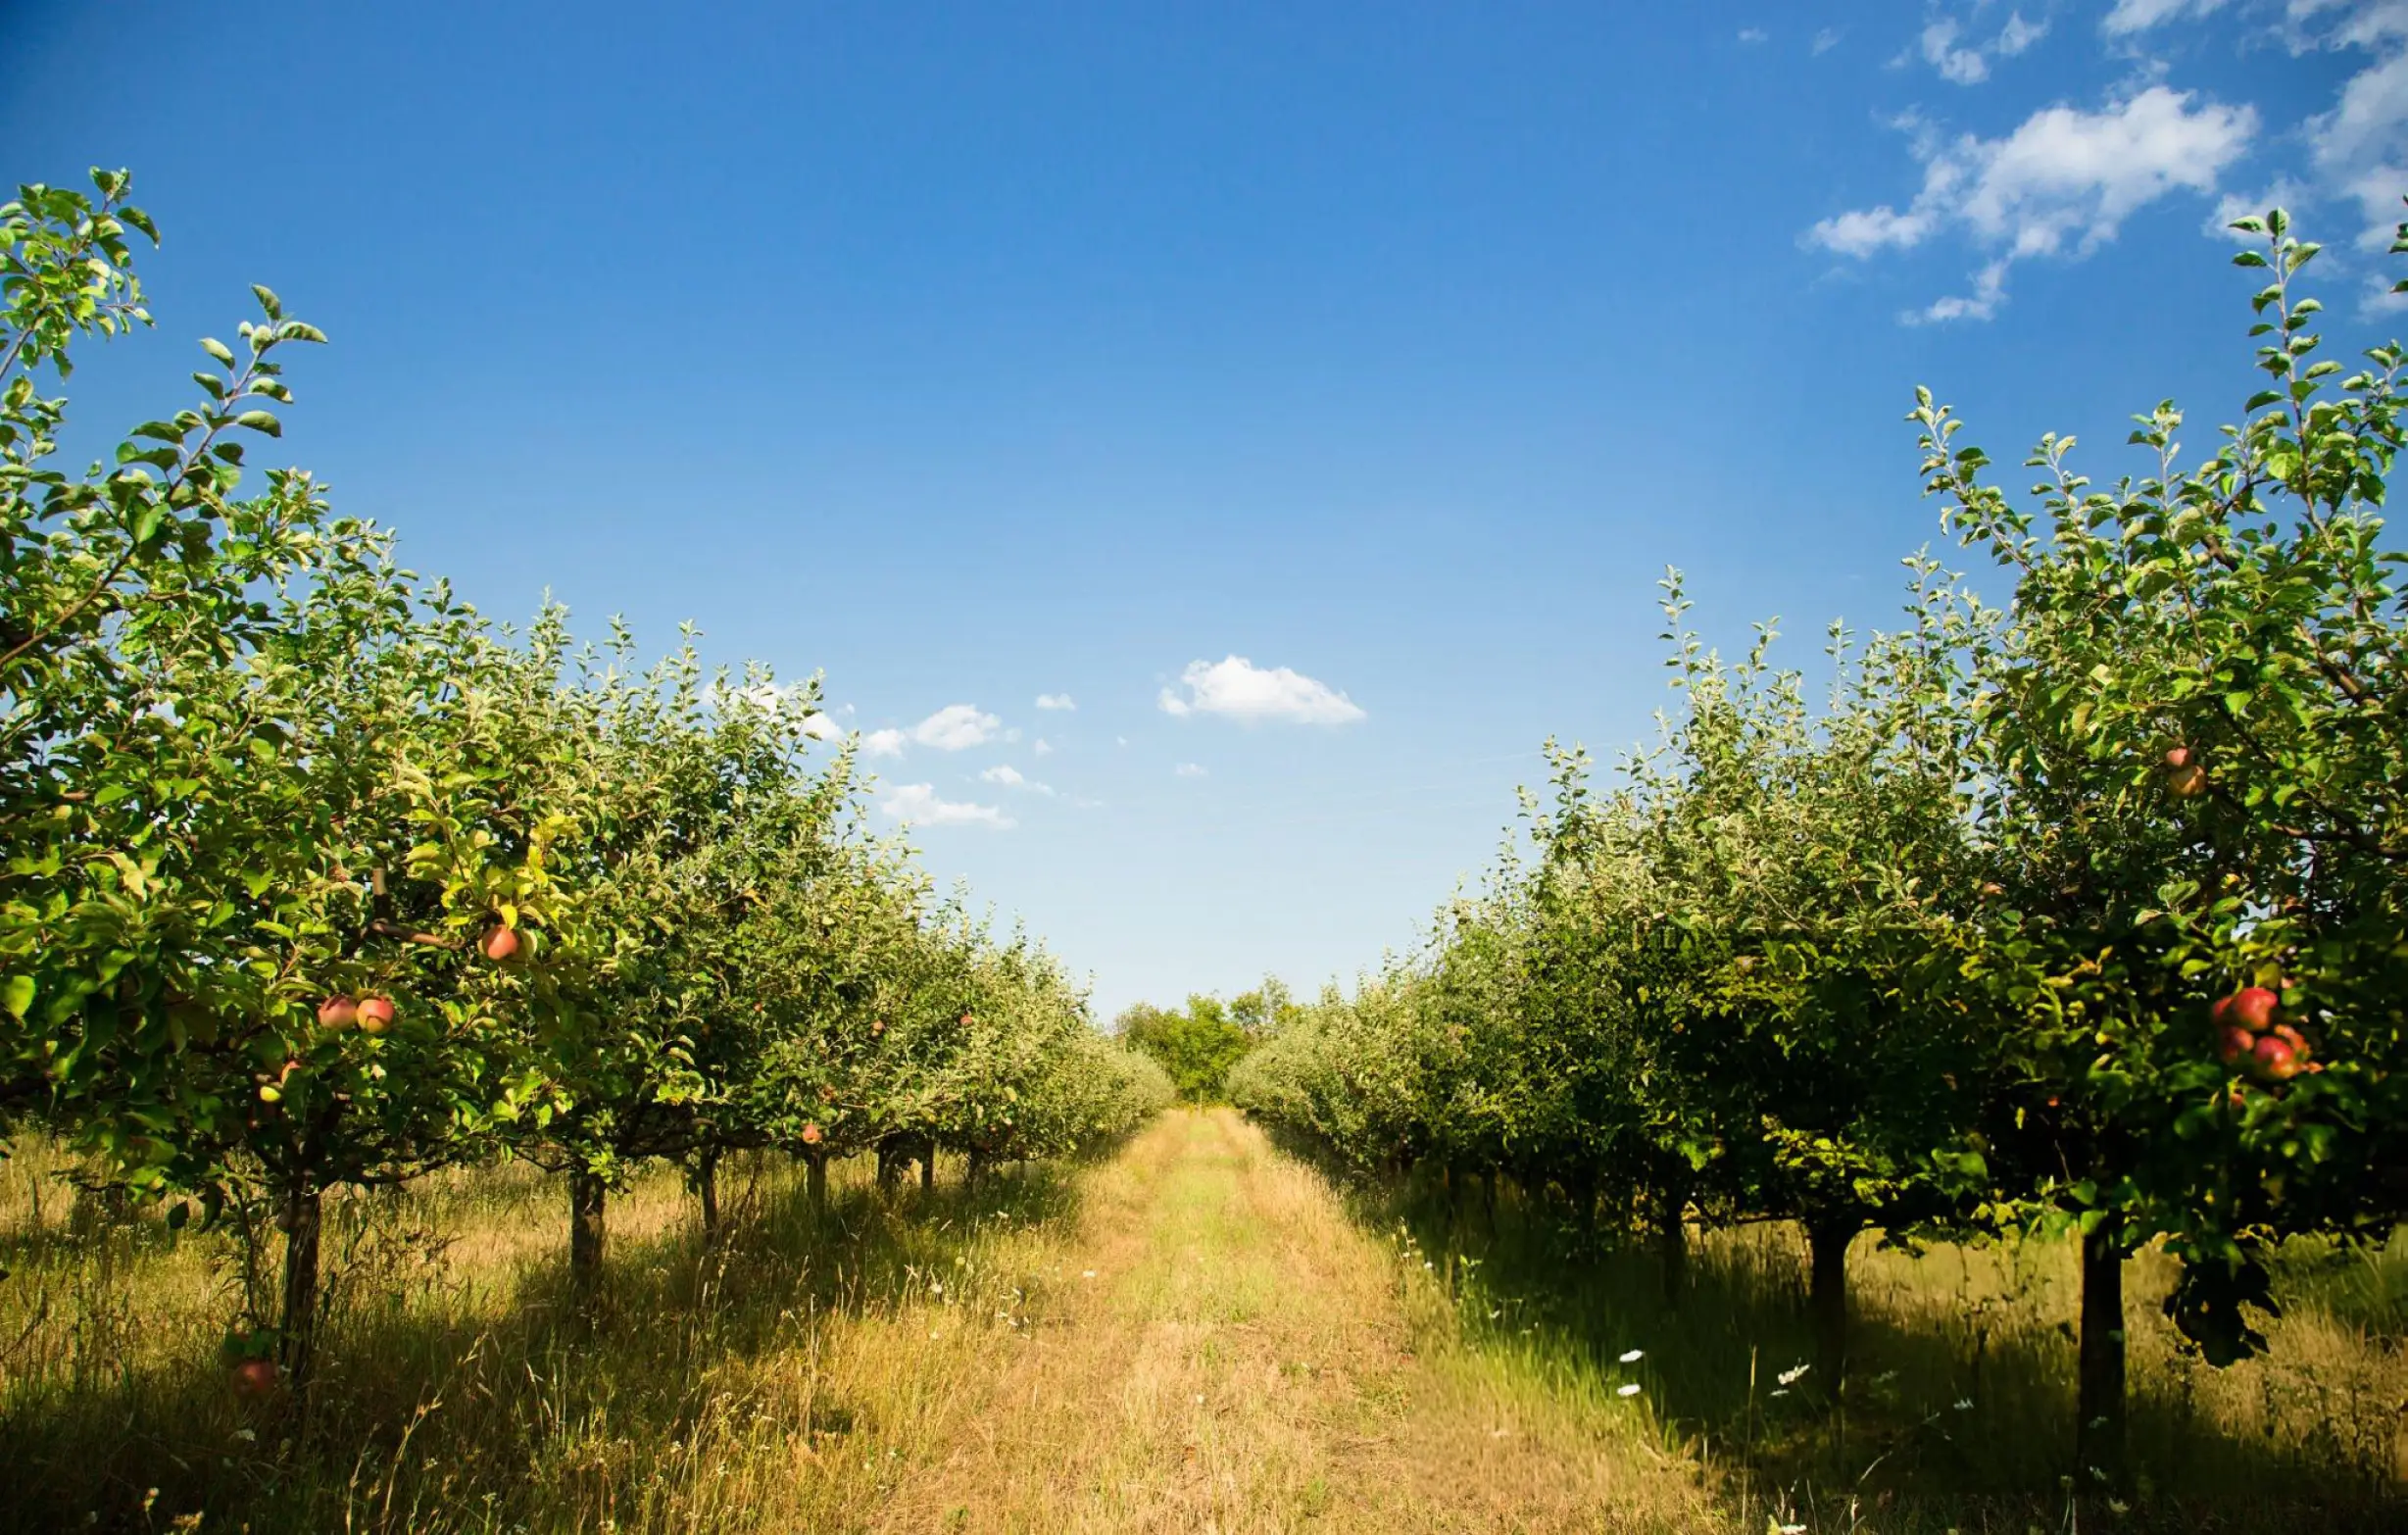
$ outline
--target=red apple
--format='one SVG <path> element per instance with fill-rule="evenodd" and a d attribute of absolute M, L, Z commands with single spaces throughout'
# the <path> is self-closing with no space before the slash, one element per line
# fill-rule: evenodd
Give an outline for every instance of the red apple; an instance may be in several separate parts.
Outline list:
<path fill-rule="evenodd" d="M 2187 764 L 2170 770 L 2168 781 L 2169 791 L 2178 798 L 2187 799 L 2205 792 L 2207 785 L 2207 778 L 2203 769 L 2195 764 Z"/>
<path fill-rule="evenodd" d="M 2279 995 L 2271 989 L 2252 985 L 2237 992 L 2224 1001 L 2230 1005 L 2223 1016 L 2230 1022 L 2255 1032 L 2263 1032 L 2269 1027 L 2280 1005 Z"/>
<path fill-rule="evenodd" d="M 370 997 L 360 1002 L 357 1009 L 359 1025 L 364 1032 L 373 1035 L 383 1033 L 395 1019 L 395 1008 L 389 1000 L 381 997 Z"/>
<path fill-rule="evenodd" d="M 480 941 L 480 950 L 488 960 L 498 964 L 509 961 L 519 953 L 521 942 L 519 935 L 514 927 L 500 922 L 487 928 Z"/>
<path fill-rule="evenodd" d="M 801 1137 L 806 1145 L 818 1145 L 823 1137 L 820 1126 L 814 1122 L 809 1122 L 802 1128 Z"/>
<path fill-rule="evenodd" d="M 277 1387 L 279 1376 L 278 1365 L 270 1359 L 250 1359 L 237 1363 L 231 1371 L 232 1386 L 237 1396 L 255 1401 L 270 1396 Z"/>
<path fill-rule="evenodd" d="M 2305 1064 L 2300 1055 L 2288 1042 L 2270 1034 L 2259 1039 L 2253 1052 L 2253 1059 L 2259 1070 L 2276 1080 L 2285 1080 L 2296 1074 Z"/>
<path fill-rule="evenodd" d="M 337 1030 L 350 1028 L 357 1022 L 359 1010 L 353 999 L 346 995 L 336 995 L 322 1002 L 318 1011 L 318 1020 L 321 1027 Z"/>
<path fill-rule="evenodd" d="M 2194 756 L 2187 746 L 2177 746 L 2166 751 L 2163 759 L 2168 769 L 2179 770 L 2190 765 Z"/>
<path fill-rule="evenodd" d="M 2220 1030 L 2218 1052 L 2221 1061 L 2229 1065 L 2252 1054 L 2257 1042 L 2255 1036 L 2247 1029 L 2227 1025 Z"/>

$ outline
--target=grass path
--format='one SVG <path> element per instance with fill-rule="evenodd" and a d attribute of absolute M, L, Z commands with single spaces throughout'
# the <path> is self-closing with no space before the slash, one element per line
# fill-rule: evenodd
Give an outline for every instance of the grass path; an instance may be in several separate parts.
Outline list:
<path fill-rule="evenodd" d="M 1428 1287 L 1351 1223 L 1318 1175 L 1272 1151 L 1259 1131 L 1229 1111 L 1171 1114 L 1092 1175 L 1066 1294 L 992 1377 L 954 1394 L 941 1441 L 950 1448 L 905 1475 L 873 1521 L 879 1531 L 1377 1530 L 1393 1535 L 1423 1531 L 1674 1530 L 1708 1526 L 1707 1506 L 1685 1467 L 1647 1448 L 1636 1417 L 1612 1404 L 1556 1396 L 1518 1372 L 1452 1346 L 1445 1311 Z"/>

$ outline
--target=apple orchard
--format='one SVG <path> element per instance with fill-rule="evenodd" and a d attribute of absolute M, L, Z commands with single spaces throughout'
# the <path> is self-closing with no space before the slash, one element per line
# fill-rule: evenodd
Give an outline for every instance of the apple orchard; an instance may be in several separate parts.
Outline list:
<path fill-rule="evenodd" d="M 2133 1253 L 2157 1243 L 2182 1265 L 2166 1308 L 2187 1346 L 2219 1365 L 2262 1349 L 2270 1250 L 2294 1233 L 2386 1236 L 2408 1211 L 2408 666 L 2398 554 L 2384 548 L 2379 512 L 2399 435 L 2401 351 L 2379 347 L 2352 369 L 2323 356 L 2298 275 L 2316 254 L 2278 213 L 2242 222 L 2261 385 L 2204 457 L 2185 457 L 2172 403 L 2137 419 L 2143 476 L 2097 487 L 2076 469 L 2069 437 L 2039 443 L 2030 505 L 2000 490 L 1949 409 L 1917 395 L 1925 483 L 1962 543 L 1991 564 L 2003 606 L 1928 555 L 1912 558 L 1904 623 L 1869 637 L 1833 630 L 1828 695 L 1772 660 L 1770 628 L 1736 662 L 1688 632 L 1679 577 L 1666 581 L 1669 663 L 1682 703 L 1660 738 L 1600 784 L 1580 753 L 1554 750 L 1554 797 L 1531 814 L 1535 851 L 1440 915 L 1429 944 L 1346 997 L 1333 992 L 1232 1072 L 1232 1097 L 1365 1167 L 1440 1166 L 1565 1196 L 1582 1221 L 1610 1215 L 1650 1226 L 1676 1299 L 1691 1227 L 1794 1220 L 1807 1239 L 1814 1389 L 1836 1399 L 1847 1372 L 1849 1242 L 1870 1228 L 1901 1243 L 2023 1233 L 2079 1240 L 2081 1290 L 2074 1461 L 2084 1487 L 2127 1479 L 2125 1269 Z"/>
<path fill-rule="evenodd" d="M 828 1160 L 875 1151 L 887 1172 L 945 1148 L 986 1164 L 1066 1153 L 1149 1119 L 1169 1096 L 1159 1070 L 1093 1030 L 1082 996 L 1048 953 L 937 900 L 902 846 L 867 834 L 850 752 L 816 744 L 817 685 L 705 670 L 690 647 L 641 668 L 623 632 L 599 649 L 574 642 L 559 610 L 513 633 L 396 566 L 389 532 L 334 515 L 319 484 L 294 469 L 246 481 L 246 452 L 280 434 L 284 360 L 321 337 L 265 290 L 232 346 L 210 339 L 192 407 L 132 428 L 109 464 L 77 477 L 52 467 L 66 406 L 36 384 L 69 373 L 71 344 L 147 324 L 131 248 L 155 233 L 119 173 L 95 173 L 93 194 L 34 185 L 0 211 L 0 513 L 7 537 L 0 651 L 7 733 L 0 773 L 0 1129 L 43 1125 L 86 1154 L 88 1175 L 167 1218 L 234 1228 L 255 1255 L 280 1247 L 282 1279 L 226 1341 L 235 1388 L 255 1395 L 307 1390 L 319 1304 L 320 1209 L 329 1191 L 394 1186 L 440 1167 L 515 1157 L 565 1174 L 571 1274 L 585 1287 L 600 1273 L 609 1191 L 646 1158 L 682 1164 L 713 1227 L 718 1162 L 731 1152 L 780 1148 L 808 1161 L 817 1195 Z"/>
<path fill-rule="evenodd" d="M 2219 1364 L 2262 1349 L 2271 1250 L 2293 1234 L 2384 1234 L 2407 1213 L 2408 702 L 2398 556 L 2383 547 L 2380 508 L 2399 437 L 2400 351 L 2326 359 L 2298 277 L 2316 254 L 2278 214 L 2243 222 L 2261 385 L 2202 457 L 2186 452 L 2171 403 L 2138 419 L 2141 476 L 2094 486 L 2057 436 L 2039 445 L 2032 497 L 2007 495 L 1947 408 L 1918 396 L 1924 477 L 1980 578 L 1919 554 L 1897 629 L 1831 635 L 1828 685 L 1775 663 L 1771 629 L 1733 661 L 1689 630 L 1680 578 L 1665 583 L 1675 716 L 1606 778 L 1579 751 L 1555 750 L 1552 800 L 1532 806 L 1533 852 L 1441 914 L 1431 942 L 1355 989 L 1287 1013 L 1229 1075 L 1239 1105 L 1366 1171 L 1429 1165 L 1563 1199 L 1583 1221 L 1646 1233 L 1677 1300 L 1694 1229 L 1776 1218 L 1805 1233 L 1816 1390 L 1839 1398 L 1848 1369 L 1850 1242 L 2060 1235 L 2082 1253 L 2076 1464 L 2101 1483 L 2126 1479 L 2125 1263 L 2154 1245 L 2182 1265 L 2167 1310 L 2189 1346 Z M 899 843 L 870 834 L 851 750 L 821 741 L 818 685 L 706 668 L 690 646 L 645 664 L 624 632 L 583 645 L 557 609 L 511 630 L 398 566 L 389 531 L 338 516 L 308 472 L 246 466 L 281 429 L 286 359 L 322 338 L 265 290 L 232 345 L 210 339 L 189 408 L 134 426 L 103 466 L 57 468 L 71 350 L 148 323 L 132 253 L 155 234 L 119 172 L 83 191 L 33 185 L 0 211 L 0 691 L 8 735 L 0 756 L 0 1131 L 41 1130 L 74 1148 L 93 1190 L 167 1222 L 227 1229 L 281 1278 L 247 1295 L 223 1363 L 239 1393 L 305 1400 L 319 1313 L 323 1202 L 463 1165 L 520 1160 L 562 1175 L 571 1289 L 601 1273 L 611 1194 L 647 1161 L 681 1165 L 712 1232 L 723 1158 L 771 1150 L 801 1160 L 817 1194 L 833 1159 L 1005 1161 L 1071 1154 L 1151 1120 L 1171 1098 L 1160 1068 L 1093 1029 L 1083 995 L 1048 952 L 939 900 Z"/>

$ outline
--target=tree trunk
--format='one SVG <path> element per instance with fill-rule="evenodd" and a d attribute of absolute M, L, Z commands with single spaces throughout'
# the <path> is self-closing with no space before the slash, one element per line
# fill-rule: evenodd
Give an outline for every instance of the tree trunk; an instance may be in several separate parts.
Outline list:
<path fill-rule="evenodd" d="M 1836 1403 L 1841 1395 L 1846 1372 L 1848 1329 L 1847 1257 L 1850 1243 L 1863 1226 L 1854 1217 L 1841 1216 L 1808 1220 L 1805 1227 L 1809 1248 L 1810 1273 L 1808 1303 L 1815 1347 L 1815 1371 L 1820 1377 L 1820 1391 Z"/>
<path fill-rule="evenodd" d="M 573 1287 L 582 1295 L 591 1294 L 600 1282 L 604 1253 L 606 1187 L 600 1175 L 580 1166 L 569 1173 L 571 1235 L 570 1252 L 570 1276 Z"/>
<path fill-rule="evenodd" d="M 967 1155 L 964 1177 L 966 1185 L 972 1188 L 979 1187 L 985 1177 L 987 1169 L 985 1155 L 973 1148 Z"/>
<path fill-rule="evenodd" d="M 899 1186 L 904 1160 L 892 1144 L 883 1144 L 877 1150 L 876 1180 L 880 1193 L 891 1195 Z"/>
<path fill-rule="evenodd" d="M 2124 1253 L 2120 1220 L 2110 1216 L 2082 1238 L 2081 1268 L 2082 1281 L 2078 1374 L 2077 1478 L 2084 1491 L 2122 1489 L 2127 1479 L 2126 1345 L 2123 1283 Z"/>
<path fill-rule="evenodd" d="M 296 1402 L 305 1396 L 313 1367 L 319 1310 L 322 1204 L 319 1190 L 304 1174 L 286 1192 L 281 1223 L 286 1227 L 279 1342 L 280 1366 Z"/>
<path fill-rule="evenodd" d="M 808 1202 L 814 1219 L 823 1219 L 827 1212 L 827 1158 L 824 1152 L 813 1151 L 806 1154 Z"/>
<path fill-rule="evenodd" d="M 936 1148 L 931 1140 L 922 1147 L 922 1156 L 920 1162 L 920 1186 L 924 1195 L 934 1190 Z"/>
<path fill-rule="evenodd" d="M 1686 1221 L 1687 1189 L 1686 1183 L 1676 1180 L 1659 1185 L 1656 1192 L 1655 1238 L 1666 1304 L 1675 1311 L 1679 1310 L 1684 1296 L 1688 1263 Z"/>
<path fill-rule="evenodd" d="M 715 1150 L 706 1150 L 699 1155 L 694 1176 L 695 1187 L 699 1199 L 703 1237 L 706 1246 L 716 1246 L 719 1240 L 721 1223 L 717 1195 L 716 1172 L 718 1154 Z"/>

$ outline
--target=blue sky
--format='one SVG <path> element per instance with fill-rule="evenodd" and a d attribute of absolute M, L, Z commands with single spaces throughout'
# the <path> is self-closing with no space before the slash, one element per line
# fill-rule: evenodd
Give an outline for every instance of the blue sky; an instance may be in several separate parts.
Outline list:
<path fill-rule="evenodd" d="M 335 343 L 296 365 L 287 451 L 332 482 L 340 509 L 399 525 L 408 557 L 500 617 L 524 617 L 549 588 L 594 632 L 621 613 L 656 646 L 693 618 L 713 655 L 825 678 L 928 862 L 1095 973 L 1099 1011 L 1278 975 L 1304 989 L 1373 963 L 1492 856 L 1550 733 L 1611 755 L 1664 703 L 1653 583 L 1680 565 L 1714 640 L 1778 615 L 1803 662 L 1829 618 L 1878 625 L 1897 609 L 1897 559 L 1939 536 L 1903 416 L 1918 381 L 1957 404 L 2003 463 L 2050 427 L 2085 435 L 2096 472 L 2116 472 L 2127 414 L 2177 396 L 2203 442 L 2248 391 L 2245 284 L 2208 233 L 2219 209 L 2282 196 L 2333 249 L 2321 269 L 2336 340 L 2387 336 L 2381 254 L 2408 165 L 2408 0 L 1457 6 L 326 6 L 257 10 L 20 1 L 0 9 L 0 134 L 12 182 L 125 164 L 169 239 L 147 266 L 159 330 L 90 359 L 74 379 L 77 419 L 94 432 L 179 405 L 196 336 L 230 331 L 263 280 Z"/>

